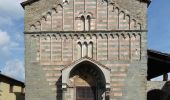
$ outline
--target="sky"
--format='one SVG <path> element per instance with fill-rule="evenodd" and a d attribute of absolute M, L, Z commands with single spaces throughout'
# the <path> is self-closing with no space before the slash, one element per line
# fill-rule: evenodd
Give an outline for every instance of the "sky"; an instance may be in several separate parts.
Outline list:
<path fill-rule="evenodd" d="M 24 61 L 24 33 L 23 35 L 24 29 L 24 11 L 20 4 L 21 1 L 22 3 L 22 0 L 0 0 L 0 67 L 1 73 L 17 79 L 23 81 L 25 80 Z M 170 53 L 170 0 L 152 0 L 152 2 L 149 7 L 148 10 L 148 48 L 151 49 L 167 53 Z"/>

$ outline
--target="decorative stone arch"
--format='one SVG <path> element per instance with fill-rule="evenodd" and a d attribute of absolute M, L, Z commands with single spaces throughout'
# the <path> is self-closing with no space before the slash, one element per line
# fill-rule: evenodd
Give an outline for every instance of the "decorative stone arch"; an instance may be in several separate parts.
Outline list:
<path fill-rule="evenodd" d="M 30 31 L 32 31 L 32 32 L 36 30 L 36 27 L 33 23 L 30 27 Z"/>
<path fill-rule="evenodd" d="M 37 31 L 41 31 L 41 22 L 39 21 L 36 22 L 36 27 Z"/>
<path fill-rule="evenodd" d="M 67 67 L 66 66 L 63 70 L 62 68 L 62 87 L 63 89 L 67 89 L 69 81 L 70 74 L 75 67 L 80 64 L 85 62 L 90 64 L 94 66 L 93 67 L 99 71 L 100 71 L 100 72 L 102 76 L 103 80 L 105 80 L 105 87 L 106 89 L 110 89 L 110 72 L 111 70 L 103 65 L 99 63 L 98 62 L 91 59 L 87 57 L 84 57 L 76 61 L 72 64 Z M 80 65 L 79 67 L 81 67 Z"/>
<path fill-rule="evenodd" d="M 78 34 L 74 34 L 73 37 L 74 40 L 78 40 L 79 39 L 79 35 Z"/>
<path fill-rule="evenodd" d="M 41 19 L 41 31 L 45 31 L 46 25 L 46 17 L 44 15 Z"/>
<path fill-rule="evenodd" d="M 98 37 L 98 39 L 103 39 L 103 35 L 101 34 L 99 34 Z"/>
<path fill-rule="evenodd" d="M 86 39 L 89 39 L 87 40 L 91 39 L 92 39 L 92 38 L 91 34 L 87 34 L 86 37 Z"/>
<path fill-rule="evenodd" d="M 80 40 L 84 40 L 86 38 L 84 34 L 81 34 L 79 37 Z"/>
<path fill-rule="evenodd" d="M 91 94 L 93 95 L 91 99 L 99 100 L 102 98 L 103 98 L 102 100 L 108 100 L 109 96 L 108 94 L 110 91 L 110 72 L 111 70 L 98 62 L 94 60 L 87 57 L 84 57 L 76 61 L 70 65 L 62 69 L 62 86 L 63 92 L 62 94 L 63 100 L 68 100 L 67 96 L 69 95 L 71 99 L 72 100 L 80 100 L 78 99 L 76 98 L 80 96 L 79 94 L 83 94 L 85 93 L 83 91 L 86 91 L 86 92 Z M 88 99 L 84 97 L 87 97 L 82 96 L 83 99 Z M 87 94 L 85 94 L 85 95 L 89 95 Z M 89 92 L 92 91 L 94 92 Z M 84 90 L 82 91 L 82 89 Z M 87 91 L 88 90 L 88 92 Z"/>

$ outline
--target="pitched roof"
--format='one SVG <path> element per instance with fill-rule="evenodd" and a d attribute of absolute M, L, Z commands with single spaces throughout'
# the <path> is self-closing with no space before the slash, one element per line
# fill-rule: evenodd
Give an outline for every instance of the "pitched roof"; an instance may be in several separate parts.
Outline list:
<path fill-rule="evenodd" d="M 36 1 L 40 1 L 38 0 L 25 0 L 25 1 L 21 3 L 21 4 L 23 8 L 27 5 L 32 3 Z M 148 3 L 148 6 L 151 2 L 151 0 L 139 0 L 147 3 Z"/>
<path fill-rule="evenodd" d="M 0 74 L 0 82 L 5 82 L 13 85 L 25 87 L 25 86 L 24 82 L 17 80 L 8 76 L 1 73 Z"/>
<path fill-rule="evenodd" d="M 150 79 L 154 78 L 159 76 L 170 72 L 170 54 L 166 53 L 163 53 L 159 51 L 152 50 L 148 50 L 148 74 L 147 78 Z"/>

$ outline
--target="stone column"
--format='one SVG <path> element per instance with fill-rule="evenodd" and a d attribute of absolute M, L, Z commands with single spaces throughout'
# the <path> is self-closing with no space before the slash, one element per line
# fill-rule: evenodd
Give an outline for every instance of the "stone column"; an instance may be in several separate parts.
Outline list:
<path fill-rule="evenodd" d="M 110 100 L 110 88 L 107 88 L 105 94 L 105 100 Z"/>
<path fill-rule="evenodd" d="M 62 100 L 67 100 L 66 96 L 67 88 L 67 84 L 62 83 Z"/>
<path fill-rule="evenodd" d="M 64 88 L 62 90 L 62 100 L 67 100 L 66 95 L 67 90 L 68 89 Z"/>

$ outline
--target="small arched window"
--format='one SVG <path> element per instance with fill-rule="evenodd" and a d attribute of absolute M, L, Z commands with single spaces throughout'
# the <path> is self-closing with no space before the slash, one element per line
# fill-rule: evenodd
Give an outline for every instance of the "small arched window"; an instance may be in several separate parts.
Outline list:
<path fill-rule="evenodd" d="M 82 47 L 82 57 L 83 57 L 87 56 L 88 52 L 87 47 L 87 43 L 85 41 Z"/>
<path fill-rule="evenodd" d="M 88 46 L 88 57 L 92 58 L 93 56 L 93 43 L 91 41 Z"/>
<path fill-rule="evenodd" d="M 82 57 L 82 46 L 80 42 L 79 41 L 77 46 L 78 54 L 78 59 Z"/>
<path fill-rule="evenodd" d="M 91 41 L 88 45 L 87 42 L 84 42 L 83 45 L 80 41 L 79 43 L 78 41 L 77 48 L 78 56 L 77 54 L 78 59 L 82 57 L 88 56 L 88 57 L 92 58 L 93 56 L 93 44 Z"/>
<path fill-rule="evenodd" d="M 81 19 L 81 30 L 84 31 L 85 29 L 85 20 L 84 16 L 81 16 L 80 21 Z"/>
<path fill-rule="evenodd" d="M 86 29 L 88 31 L 89 31 L 91 27 L 91 19 L 89 15 L 87 17 L 87 21 L 86 26 L 87 24 Z"/>

